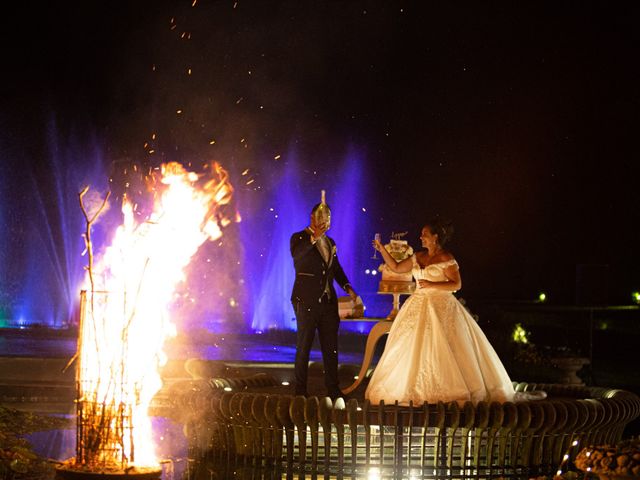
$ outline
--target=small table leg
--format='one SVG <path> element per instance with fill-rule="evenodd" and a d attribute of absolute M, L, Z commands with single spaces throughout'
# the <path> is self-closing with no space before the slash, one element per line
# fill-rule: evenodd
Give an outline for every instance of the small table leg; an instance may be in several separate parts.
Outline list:
<path fill-rule="evenodd" d="M 391 320 L 381 320 L 374 325 L 368 335 L 363 361 L 357 380 L 350 386 L 342 390 L 343 394 L 348 394 L 358 387 L 365 377 L 373 356 L 377 343 L 382 337 L 384 335 L 388 334 L 393 323 Z"/>
<path fill-rule="evenodd" d="M 393 293 L 393 301 L 392 308 L 391 312 L 387 315 L 387 320 L 394 320 L 398 313 L 400 306 L 400 293 Z"/>

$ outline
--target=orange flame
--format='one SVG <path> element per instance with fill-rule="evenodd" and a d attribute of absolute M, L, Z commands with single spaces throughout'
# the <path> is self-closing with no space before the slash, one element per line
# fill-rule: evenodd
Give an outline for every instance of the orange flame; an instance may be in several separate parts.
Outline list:
<path fill-rule="evenodd" d="M 185 279 L 184 270 L 200 246 L 208 239 L 218 239 L 222 234 L 222 228 L 230 222 L 221 208 L 230 203 L 233 190 L 226 171 L 215 162 L 203 176 L 188 171 L 179 163 L 168 163 L 161 167 L 161 177 L 155 186 L 156 194 L 153 211 L 145 222 L 138 223 L 134 215 L 134 206 L 125 199 L 122 209 L 124 221 L 116 231 L 113 242 L 92 267 L 93 284 L 88 275 L 80 329 L 80 363 L 78 371 L 78 455 L 75 462 L 83 465 L 127 467 L 145 465 L 157 465 L 148 410 L 152 398 L 163 385 L 158 370 L 167 360 L 162 348 L 166 338 L 175 334 L 175 328 L 169 319 L 168 308 L 174 298 L 176 286 Z"/>

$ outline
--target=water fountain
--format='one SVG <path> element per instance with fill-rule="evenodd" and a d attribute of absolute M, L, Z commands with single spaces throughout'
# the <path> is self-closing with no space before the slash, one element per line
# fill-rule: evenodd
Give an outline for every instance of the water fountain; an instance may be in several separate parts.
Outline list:
<path fill-rule="evenodd" d="M 23 327 L 36 326 L 60 329 L 77 322 L 78 290 L 84 274 L 81 253 L 84 247 L 80 234 L 83 228 L 77 201 L 77 193 L 84 183 L 100 184 L 97 179 L 106 180 L 101 149 L 92 147 L 82 147 L 76 144 L 64 145 L 59 142 L 54 124 L 50 123 L 47 134 L 49 152 L 42 164 L 32 164 L 33 159 L 26 160 L 20 172 L 14 170 L 9 177 L 10 185 L 4 185 L 6 198 L 11 200 L 4 207 L 3 242 L 7 255 L 2 258 L 3 277 L 0 284 L 0 290 L 7 295 L 2 322 L 9 327 Z"/>
<path fill-rule="evenodd" d="M 296 152 L 291 152 L 278 180 L 272 187 L 273 193 L 261 208 L 269 209 L 269 214 L 254 218 L 248 218 L 242 223 L 243 239 L 247 252 L 245 264 L 247 269 L 246 276 L 250 281 L 248 288 L 253 302 L 250 326 L 253 331 L 264 332 L 268 330 L 295 330 L 294 314 L 290 302 L 291 289 L 294 281 L 294 274 L 289 246 L 290 236 L 308 224 L 311 207 L 320 200 L 320 186 L 327 186 L 327 202 L 335 209 L 332 227 L 328 234 L 334 238 L 339 249 L 340 262 L 358 291 L 367 291 L 370 281 L 362 272 L 368 261 L 368 243 L 372 235 L 372 222 L 366 208 L 369 204 L 364 185 L 366 178 L 363 159 L 357 151 L 353 150 L 346 153 L 342 166 L 332 176 L 321 178 L 314 172 L 305 171 L 298 163 Z M 374 300 L 373 295 L 365 296 L 365 302 Z M 256 232 L 260 232 L 257 239 Z"/>

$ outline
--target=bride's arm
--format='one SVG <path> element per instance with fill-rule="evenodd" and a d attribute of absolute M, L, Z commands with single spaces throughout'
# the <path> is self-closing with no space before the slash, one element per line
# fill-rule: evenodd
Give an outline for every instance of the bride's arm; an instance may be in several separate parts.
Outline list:
<path fill-rule="evenodd" d="M 443 270 L 446 280 L 441 282 L 434 282 L 427 280 L 419 280 L 420 286 L 445 291 L 450 291 L 455 292 L 460 290 L 462 284 L 459 269 L 456 263 L 449 266 Z"/>
<path fill-rule="evenodd" d="M 410 257 L 399 262 L 395 260 L 378 240 L 374 240 L 373 245 L 376 250 L 380 252 L 385 263 L 389 268 L 389 269 L 395 273 L 406 273 L 412 271 L 412 261 L 411 257 Z"/>

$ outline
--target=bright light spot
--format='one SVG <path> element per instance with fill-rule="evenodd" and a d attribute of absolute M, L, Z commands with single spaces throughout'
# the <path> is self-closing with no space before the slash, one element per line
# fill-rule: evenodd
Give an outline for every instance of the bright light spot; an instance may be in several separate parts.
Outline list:
<path fill-rule="evenodd" d="M 377 270 L 373 270 L 372 269 L 371 274 L 375 276 L 376 274 L 377 276 Z"/>
<path fill-rule="evenodd" d="M 288 381 L 284 381 L 280 383 L 284 386 L 289 386 L 290 384 Z"/>
<path fill-rule="evenodd" d="M 538 295 L 538 301 L 541 302 L 545 302 L 547 298 L 546 293 L 542 292 Z"/>
<path fill-rule="evenodd" d="M 230 387 L 224 387 L 224 391 L 228 391 L 226 392 L 232 391 L 232 388 Z"/>
<path fill-rule="evenodd" d="M 353 378 L 355 379 L 353 380 L 358 380 L 359 378 L 358 374 L 357 376 L 356 374 Z"/>
<path fill-rule="evenodd" d="M 366 208 L 364 207 L 362 207 L 362 211 L 365 212 L 366 212 Z"/>
<path fill-rule="evenodd" d="M 525 344 L 529 343 L 529 341 L 527 337 L 528 336 L 528 332 L 524 329 L 520 323 L 519 323 L 515 325 L 514 330 L 512 333 L 512 338 L 514 342 L 519 343 Z"/>
<path fill-rule="evenodd" d="M 281 155 L 279 154 L 275 156 L 274 159 L 277 160 L 281 158 Z"/>
<path fill-rule="evenodd" d="M 639 291 L 636 291 L 632 292 L 632 297 L 634 302 L 638 304 L 640 304 L 640 293 Z"/>
<path fill-rule="evenodd" d="M 572 445 L 573 446 L 577 446 L 579 442 L 577 440 L 573 442 Z"/>
<path fill-rule="evenodd" d="M 373 469 L 369 470 L 367 478 L 369 480 L 379 480 L 381 479 L 380 470 L 376 468 L 371 468 Z"/>
<path fill-rule="evenodd" d="M 366 273 L 367 275 L 371 273 L 370 269 L 366 269 L 365 271 L 365 275 Z"/>

